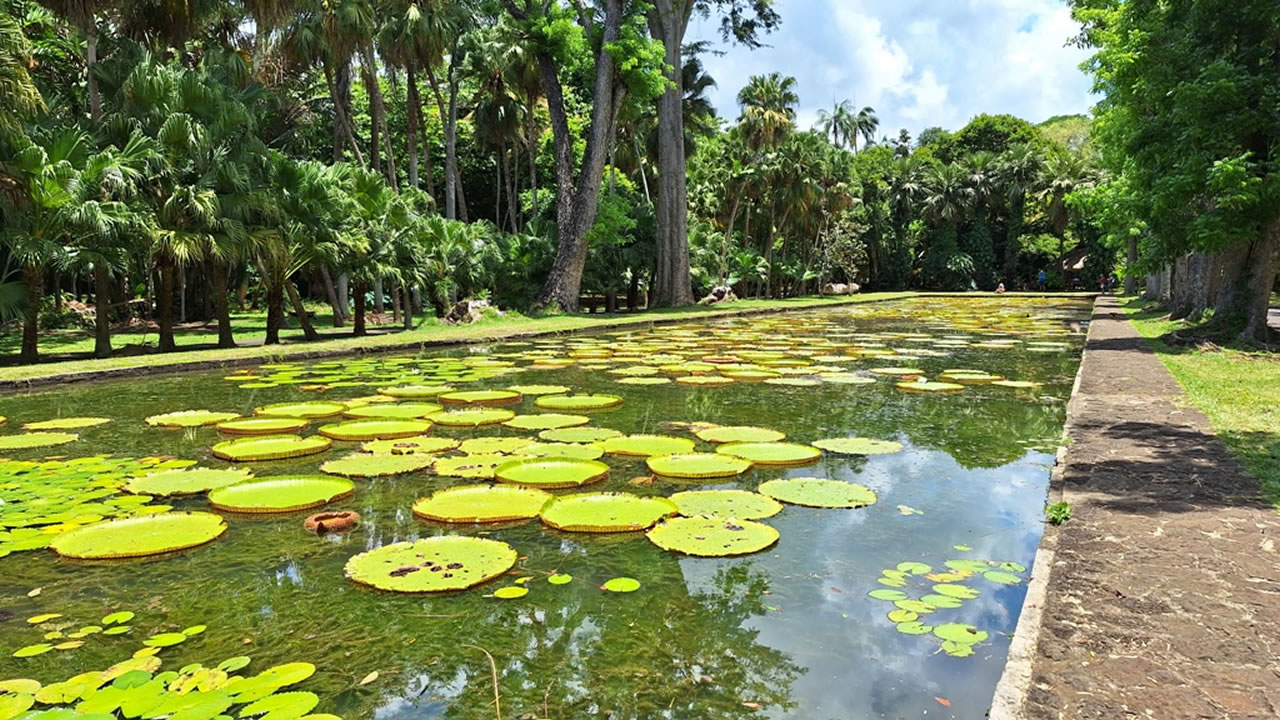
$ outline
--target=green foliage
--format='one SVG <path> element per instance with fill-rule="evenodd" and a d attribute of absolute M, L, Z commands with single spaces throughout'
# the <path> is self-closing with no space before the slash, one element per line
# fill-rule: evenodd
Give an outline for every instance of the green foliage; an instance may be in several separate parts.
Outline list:
<path fill-rule="evenodd" d="M 1045 516 L 1047 521 L 1056 526 L 1062 525 L 1070 519 L 1072 515 L 1072 509 L 1069 503 L 1063 501 L 1048 505 L 1045 509 Z"/>

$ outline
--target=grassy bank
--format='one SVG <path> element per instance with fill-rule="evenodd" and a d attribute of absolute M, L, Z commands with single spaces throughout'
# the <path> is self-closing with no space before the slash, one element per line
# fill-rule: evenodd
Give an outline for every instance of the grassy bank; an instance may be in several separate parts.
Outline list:
<path fill-rule="evenodd" d="M 1215 430 L 1250 473 L 1259 479 L 1268 500 L 1280 506 L 1280 358 L 1277 354 L 1224 348 L 1204 349 L 1166 344 L 1160 336 L 1188 326 L 1180 321 L 1170 321 L 1162 310 L 1144 310 L 1144 302 L 1135 298 L 1127 301 L 1126 310 L 1140 334 L 1144 336 L 1189 397 L 1192 403 L 1209 417 Z"/>
<path fill-rule="evenodd" d="M 191 349 L 170 353 L 153 353 L 124 355 L 103 359 L 85 359 L 49 362 L 27 366 L 0 367 L 0 383 L 46 382 L 55 378 L 80 379 L 99 372 L 105 375 L 148 369 L 160 370 L 220 364 L 236 364 L 373 350 L 414 349 L 424 346 L 477 342 L 530 335 L 599 329 L 636 324 L 673 322 L 721 317 L 745 313 L 789 310 L 907 298 L 914 293 L 899 292 L 827 297 L 813 297 L 778 300 L 746 300 L 719 307 L 692 307 L 634 313 L 557 315 L 535 318 L 510 315 L 463 326 L 442 325 L 432 320 L 411 331 L 386 329 L 386 333 L 359 338 L 352 337 L 349 330 L 327 330 L 331 335 L 315 342 L 304 342 L 299 331 L 282 332 L 283 344 L 274 346 L 256 345 L 225 349 Z M 216 342 L 216 330 L 211 338 L 206 330 L 190 330 L 180 333 L 180 346 Z M 253 324 L 255 316 L 246 316 L 250 324 L 238 329 L 237 340 L 261 339 L 261 328 Z M 65 342 L 56 351 L 66 353 L 73 343 Z M 325 317 L 317 317 L 318 327 L 325 322 Z M 88 338 L 88 348 L 92 349 L 92 338 Z"/>

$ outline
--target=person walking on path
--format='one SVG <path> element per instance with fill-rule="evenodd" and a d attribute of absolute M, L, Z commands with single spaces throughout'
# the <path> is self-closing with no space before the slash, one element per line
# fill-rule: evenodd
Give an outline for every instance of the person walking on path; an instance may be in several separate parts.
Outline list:
<path fill-rule="evenodd" d="M 1040 270 L 1037 278 L 1039 290 L 1042 292 L 1046 290 L 1047 276 L 1046 270 Z"/>

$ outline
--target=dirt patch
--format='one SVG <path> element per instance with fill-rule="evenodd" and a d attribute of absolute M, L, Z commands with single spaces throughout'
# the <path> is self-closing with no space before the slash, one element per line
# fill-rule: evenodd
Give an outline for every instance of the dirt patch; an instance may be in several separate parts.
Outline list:
<path fill-rule="evenodd" d="M 1066 460 L 1053 490 L 1074 507 L 1071 521 L 1046 535 L 1045 543 L 1054 553 L 1028 690 L 1016 715 L 1028 718 L 1114 719 L 1119 718 L 1276 718 L 1280 711 L 1280 516 L 1261 497 L 1260 488 L 1213 433 L 1207 417 L 1188 406 L 1180 387 L 1129 323 L 1114 298 L 1101 298 L 1095 308 L 1078 391 L 1071 401 Z"/>

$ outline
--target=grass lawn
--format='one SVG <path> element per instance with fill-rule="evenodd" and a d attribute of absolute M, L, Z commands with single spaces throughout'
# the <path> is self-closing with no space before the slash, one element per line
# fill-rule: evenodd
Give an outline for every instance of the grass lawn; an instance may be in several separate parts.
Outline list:
<path fill-rule="evenodd" d="M 245 345 L 233 349 L 199 348 L 216 342 L 216 327 L 186 329 L 176 334 L 178 344 L 189 348 L 172 353 L 139 352 L 145 342 L 153 347 L 157 339 L 155 332 L 113 334 L 113 348 L 132 350 L 106 359 L 51 359 L 36 365 L 21 366 L 14 364 L 20 340 L 7 332 L 0 341 L 0 351 L 7 366 L 0 367 L 0 382 L 19 382 L 68 375 L 142 368 L 162 368 L 199 363 L 239 363 L 282 359 L 292 356 L 329 354 L 441 344 L 479 342 L 524 335 L 607 328 L 623 324 L 668 322 L 731 315 L 746 312 L 794 309 L 907 298 L 915 293 L 899 292 L 773 300 L 745 300 L 718 307 L 697 306 L 634 313 L 554 315 L 534 318 L 513 314 L 463 326 L 442 325 L 433 318 L 421 318 L 413 331 L 370 325 L 370 332 L 380 333 L 361 338 L 351 337 L 349 324 L 344 330 L 331 328 L 331 315 L 319 314 L 315 321 L 317 329 L 328 336 L 317 342 L 304 342 L 293 318 L 287 330 L 282 329 L 280 346 Z M 41 353 L 50 355 L 93 351 L 92 333 L 55 331 L 41 336 Z M 236 337 L 239 343 L 261 342 L 265 327 L 265 314 L 233 315 Z"/>
<path fill-rule="evenodd" d="M 1162 335 L 1186 326 L 1185 322 L 1169 320 L 1163 310 L 1144 311 L 1144 301 L 1133 297 L 1126 304 L 1126 310 L 1140 334 L 1145 337 L 1194 404 L 1209 417 L 1217 433 L 1252 475 L 1260 479 L 1266 499 L 1280 506 L 1280 354 L 1262 352 L 1249 352 L 1227 348 L 1204 350 L 1193 347 L 1171 346 L 1159 339 Z"/>

